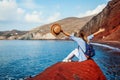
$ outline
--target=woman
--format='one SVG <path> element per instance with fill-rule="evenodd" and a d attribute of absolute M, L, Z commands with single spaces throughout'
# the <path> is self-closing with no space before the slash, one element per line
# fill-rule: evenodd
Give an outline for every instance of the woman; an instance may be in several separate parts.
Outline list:
<path fill-rule="evenodd" d="M 82 31 L 79 32 L 79 37 L 75 37 L 74 35 L 69 35 L 71 34 L 64 32 L 62 29 L 61 31 L 65 36 L 69 36 L 68 37 L 76 42 L 77 42 L 77 43 L 79 47 L 73 50 L 63 61 L 64 62 L 71 62 L 73 57 L 76 56 L 79 60 L 78 59 L 79 62 L 87 60 L 87 59 L 90 57 L 84 54 L 84 53 L 86 50 L 86 46 L 85 46 L 87 42 L 89 44 L 90 41 L 93 37 L 101 32 L 105 31 L 106 30 L 102 28 L 101 27 L 98 31 L 89 36 L 86 36 L 84 32 Z"/>

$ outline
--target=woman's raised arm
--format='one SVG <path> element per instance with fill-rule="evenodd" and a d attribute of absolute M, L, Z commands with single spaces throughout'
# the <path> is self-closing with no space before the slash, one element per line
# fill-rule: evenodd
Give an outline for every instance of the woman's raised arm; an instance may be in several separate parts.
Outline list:
<path fill-rule="evenodd" d="M 66 32 L 65 32 L 62 30 L 60 31 L 66 36 L 70 37 L 70 34 Z"/>
<path fill-rule="evenodd" d="M 100 28 L 97 32 L 93 33 L 94 36 L 100 33 L 105 31 L 105 28 Z"/>

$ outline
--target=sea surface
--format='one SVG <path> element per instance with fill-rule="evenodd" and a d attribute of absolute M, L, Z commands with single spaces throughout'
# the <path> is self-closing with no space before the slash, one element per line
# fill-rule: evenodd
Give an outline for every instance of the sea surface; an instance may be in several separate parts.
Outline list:
<path fill-rule="evenodd" d="M 54 64 L 63 60 L 71 51 L 77 47 L 77 45 L 75 42 L 71 41 L 64 41 L 56 40 L 58 41 L 52 40 L 0 40 L 0 80 L 22 80 L 27 77 L 32 76 L 32 77 L 38 74 L 48 67 Z M 103 45 L 101 46 L 97 44 L 93 43 L 96 51 L 96 56 L 92 57 L 99 66 L 108 80 L 120 80 L 120 49 L 118 48 L 113 48 L 107 47 Z M 77 60 L 77 58 L 74 58 L 74 60 Z"/>

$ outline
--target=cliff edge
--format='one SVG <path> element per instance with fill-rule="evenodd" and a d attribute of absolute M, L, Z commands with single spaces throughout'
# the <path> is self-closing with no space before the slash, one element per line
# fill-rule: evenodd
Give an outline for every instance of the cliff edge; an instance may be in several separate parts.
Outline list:
<path fill-rule="evenodd" d="M 88 34 L 94 33 L 95 32 L 101 27 L 106 29 L 107 30 L 102 33 L 97 35 L 94 39 L 94 41 L 100 41 L 98 40 L 109 41 L 119 41 L 120 43 L 120 37 L 119 39 L 120 35 L 120 0 L 111 0 L 103 10 L 102 12 L 101 12 L 97 15 L 92 18 L 89 22 L 84 25 L 82 29 Z"/>
<path fill-rule="evenodd" d="M 38 75 L 32 78 L 28 79 L 29 80 L 106 80 L 106 78 L 96 63 L 91 59 L 89 60 L 88 60 L 81 62 L 66 62 L 68 63 L 64 62 L 59 62 L 55 64 L 48 68 L 44 71 Z"/>

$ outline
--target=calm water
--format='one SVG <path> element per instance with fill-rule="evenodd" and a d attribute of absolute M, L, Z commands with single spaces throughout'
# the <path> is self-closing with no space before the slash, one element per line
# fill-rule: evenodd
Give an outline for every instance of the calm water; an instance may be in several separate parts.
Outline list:
<path fill-rule="evenodd" d="M 43 71 L 44 69 L 53 64 L 60 61 L 64 58 L 75 48 L 76 48 L 77 44 L 72 41 L 61 41 L 37 40 L 24 41 L 14 40 L 8 41 L 4 40 L 1 40 L 0 43 L 0 80 L 22 80 L 22 78 L 29 76 L 34 76 L 39 73 Z M 108 79 L 109 80 L 120 80 L 120 52 L 116 52 L 115 50 L 111 50 L 103 47 L 94 46 L 96 50 L 96 55 L 94 58 L 94 59 L 98 64 Z"/>

